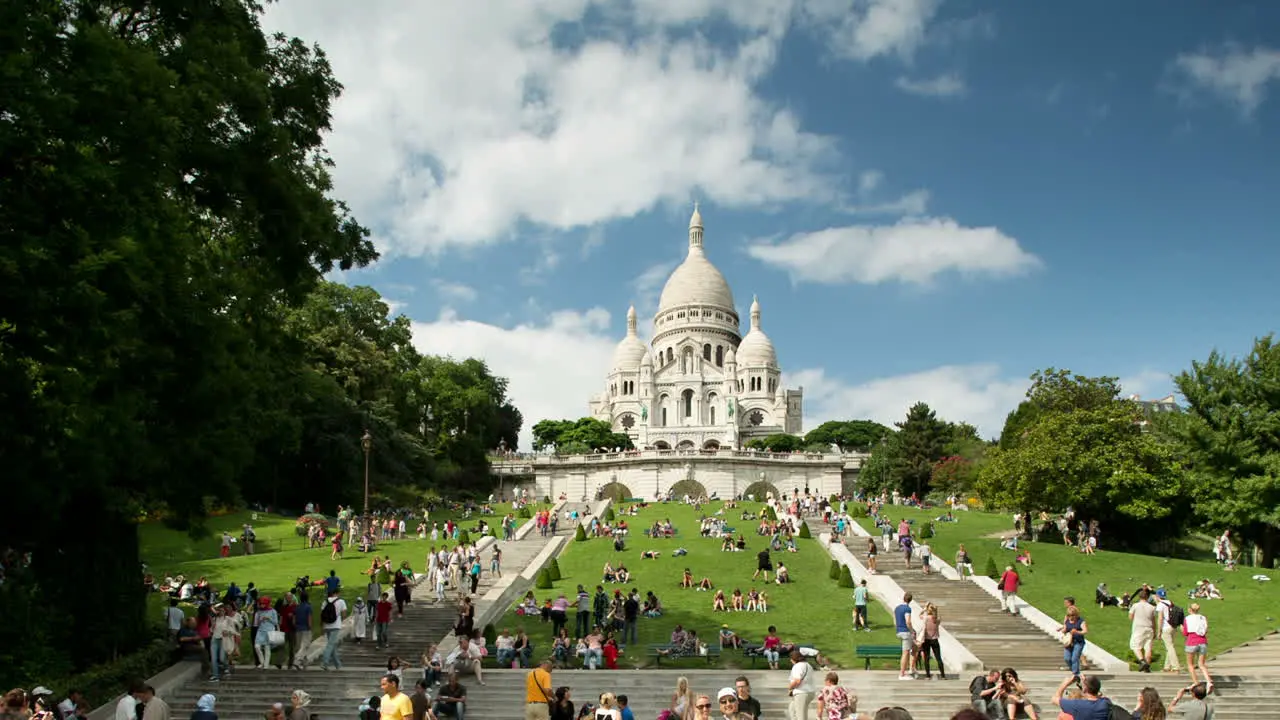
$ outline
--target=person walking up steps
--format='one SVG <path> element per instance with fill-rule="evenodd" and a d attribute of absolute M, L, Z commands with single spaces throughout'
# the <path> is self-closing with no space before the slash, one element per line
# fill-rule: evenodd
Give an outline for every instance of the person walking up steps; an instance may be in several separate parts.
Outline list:
<path fill-rule="evenodd" d="M 864 577 L 855 589 L 853 595 L 854 605 L 854 630 L 861 629 L 865 632 L 871 632 L 868 623 L 867 607 L 868 597 L 867 581 Z"/>
<path fill-rule="evenodd" d="M 1001 591 L 1001 601 L 1005 611 L 1012 615 L 1017 615 L 1016 595 L 1020 582 L 1020 577 L 1011 565 L 1006 567 L 999 583 Z"/>
<path fill-rule="evenodd" d="M 1185 616 L 1184 612 L 1167 598 L 1167 592 L 1163 587 L 1156 591 L 1158 600 L 1157 605 L 1158 618 L 1157 623 L 1160 629 L 1160 637 L 1165 648 L 1165 654 L 1163 670 L 1167 672 L 1180 672 L 1179 655 L 1174 633 L 1180 629 Z"/>
<path fill-rule="evenodd" d="M 1197 603 L 1191 603 L 1188 608 L 1189 613 L 1185 617 L 1183 622 L 1182 631 L 1185 638 L 1185 650 L 1186 660 L 1191 679 L 1193 685 L 1197 683 L 1197 666 L 1203 676 L 1203 680 L 1208 691 L 1213 691 L 1213 683 L 1206 666 L 1207 656 L 1207 640 L 1208 622 L 1207 618 L 1199 613 L 1201 606 Z"/>
<path fill-rule="evenodd" d="M 914 632 L 912 626 L 912 610 L 910 604 L 912 600 L 912 594 L 908 592 L 903 595 L 903 602 L 894 608 L 895 632 L 901 642 L 902 652 L 900 663 L 900 680 L 911 680 L 915 674 L 915 655 L 914 651 L 915 641 Z"/>
<path fill-rule="evenodd" d="M 1131 604 L 1128 614 L 1131 624 L 1130 648 L 1137 659 L 1140 672 L 1150 672 L 1150 665 L 1152 657 L 1152 647 L 1155 635 L 1155 630 L 1158 614 L 1150 599 L 1149 591 L 1145 588 L 1139 592 L 1137 600 Z"/>

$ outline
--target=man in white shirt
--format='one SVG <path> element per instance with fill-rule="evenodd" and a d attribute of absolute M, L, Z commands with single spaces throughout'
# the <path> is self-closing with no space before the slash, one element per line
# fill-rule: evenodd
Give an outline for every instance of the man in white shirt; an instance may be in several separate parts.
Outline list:
<path fill-rule="evenodd" d="M 471 642 L 465 636 L 458 639 L 459 645 L 448 656 L 446 660 L 446 667 L 449 673 L 457 674 L 465 670 L 472 670 L 481 686 L 485 685 L 482 676 L 482 670 L 481 666 L 482 656 L 480 648 Z"/>
<path fill-rule="evenodd" d="M 1152 646 L 1155 634 L 1155 625 L 1158 613 L 1156 609 L 1150 602 L 1148 590 L 1144 588 L 1139 592 L 1137 600 L 1130 607 L 1128 614 L 1132 624 L 1131 629 L 1130 647 L 1139 661 L 1139 672 L 1150 672 L 1150 665 L 1152 657 Z"/>
<path fill-rule="evenodd" d="M 182 609 L 178 607 L 178 600 L 175 598 L 170 598 L 168 607 L 165 610 L 166 625 L 170 639 L 176 641 L 178 632 L 182 627 L 185 620 L 185 615 Z"/>
<path fill-rule="evenodd" d="M 792 665 L 788 685 L 791 697 L 789 709 L 791 720 L 809 720 L 809 707 L 813 699 L 817 686 L 815 672 L 798 649 L 792 649 L 791 656 Z"/>
<path fill-rule="evenodd" d="M 326 644 L 321 659 L 321 665 L 324 670 L 332 666 L 336 669 L 341 669 L 342 665 L 339 655 L 339 649 L 341 642 L 341 633 L 343 620 L 348 611 L 347 605 L 340 595 L 340 589 L 335 589 L 321 606 L 320 617 L 326 640 Z M 326 606 L 332 606 L 331 620 L 324 621 L 329 612 Z"/>
<path fill-rule="evenodd" d="M 1180 665 L 1178 659 L 1178 649 L 1175 643 L 1175 629 L 1170 623 L 1170 614 L 1173 606 L 1164 589 L 1160 587 L 1157 591 L 1157 623 L 1159 630 L 1159 635 L 1165 647 L 1164 670 L 1170 672 L 1180 672 Z"/>
<path fill-rule="evenodd" d="M 137 720 L 137 707 L 139 703 L 138 696 L 142 693 L 143 687 L 140 683 L 134 683 L 129 689 L 127 693 L 120 698 L 116 707 L 114 720 Z"/>

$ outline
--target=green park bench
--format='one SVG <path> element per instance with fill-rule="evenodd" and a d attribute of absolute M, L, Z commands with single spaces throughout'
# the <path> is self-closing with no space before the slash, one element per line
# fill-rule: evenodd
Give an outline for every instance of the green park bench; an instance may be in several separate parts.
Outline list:
<path fill-rule="evenodd" d="M 687 658 L 705 658 L 708 665 L 712 664 L 713 660 L 718 660 L 721 655 L 721 650 L 717 647 L 711 646 L 707 646 L 705 655 L 682 655 L 675 657 L 663 654 L 660 650 L 670 650 L 674 647 L 670 644 L 651 644 L 647 646 L 647 656 L 654 659 L 659 666 L 664 658 L 671 660 L 679 660 Z"/>
<path fill-rule="evenodd" d="M 864 670 L 870 670 L 872 659 L 899 659 L 902 655 L 902 649 L 900 645 L 861 645 L 856 647 L 855 652 L 856 657 L 865 661 Z"/>

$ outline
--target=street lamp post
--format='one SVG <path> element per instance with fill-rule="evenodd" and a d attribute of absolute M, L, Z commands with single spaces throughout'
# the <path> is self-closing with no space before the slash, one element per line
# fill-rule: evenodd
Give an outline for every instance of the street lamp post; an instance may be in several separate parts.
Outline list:
<path fill-rule="evenodd" d="M 365 457 L 364 478 L 364 502 L 363 506 L 364 524 L 366 532 L 369 527 L 369 476 L 370 458 L 373 442 L 373 437 L 366 427 L 361 442 Z"/>

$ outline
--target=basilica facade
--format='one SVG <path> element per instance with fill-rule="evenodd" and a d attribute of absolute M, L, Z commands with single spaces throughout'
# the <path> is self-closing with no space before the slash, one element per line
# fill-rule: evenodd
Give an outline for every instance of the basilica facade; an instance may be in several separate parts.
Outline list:
<path fill-rule="evenodd" d="M 688 254 L 665 283 L 654 319 L 652 339 L 646 344 L 638 335 L 634 306 L 627 313 L 627 336 L 617 345 L 603 391 L 590 400 L 590 415 L 611 423 L 615 432 L 626 432 L 638 448 L 679 449 L 739 448 L 750 439 L 778 433 L 800 433 L 802 428 L 802 390 L 781 388 L 781 368 L 773 345 L 761 327 L 761 304 L 754 297 L 750 307 L 749 328 L 745 335 L 740 332 L 740 320 L 728 282 L 706 256 L 702 217 L 696 206 L 689 224 Z"/>

